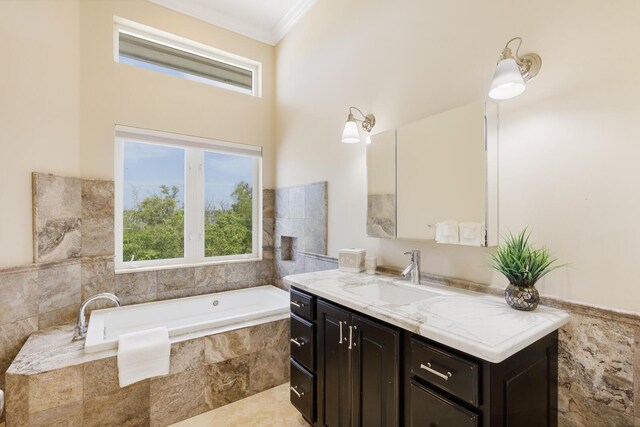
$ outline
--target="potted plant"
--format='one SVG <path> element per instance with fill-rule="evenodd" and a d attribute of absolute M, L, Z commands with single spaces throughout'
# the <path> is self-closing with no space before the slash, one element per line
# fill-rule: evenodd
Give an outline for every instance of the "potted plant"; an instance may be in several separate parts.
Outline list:
<path fill-rule="evenodd" d="M 495 254 L 490 255 L 493 268 L 503 274 L 509 281 L 509 285 L 505 290 L 505 299 L 509 306 L 515 309 L 527 311 L 534 310 L 539 304 L 539 294 L 535 286 L 536 282 L 550 272 L 564 265 L 554 265 L 557 261 L 546 248 L 534 248 L 529 242 L 530 232 L 526 228 L 516 235 L 510 234 L 497 249 Z"/>

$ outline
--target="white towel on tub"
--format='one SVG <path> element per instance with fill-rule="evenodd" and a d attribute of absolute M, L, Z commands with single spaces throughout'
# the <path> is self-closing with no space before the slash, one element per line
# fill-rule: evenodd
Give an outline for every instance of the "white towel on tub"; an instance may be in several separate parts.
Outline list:
<path fill-rule="evenodd" d="M 124 387 L 133 383 L 152 377 L 166 375 L 169 373 L 170 360 L 170 352 L 171 346 L 169 340 L 168 328 L 164 327 L 151 329 L 120 335 L 118 341 L 117 361 L 120 387 Z"/>

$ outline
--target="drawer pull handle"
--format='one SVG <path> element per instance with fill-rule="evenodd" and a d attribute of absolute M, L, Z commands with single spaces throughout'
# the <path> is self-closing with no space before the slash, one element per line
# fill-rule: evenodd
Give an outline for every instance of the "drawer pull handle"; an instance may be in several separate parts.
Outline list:
<path fill-rule="evenodd" d="M 298 346 L 298 347 L 302 347 L 305 343 L 304 341 L 298 341 L 298 339 L 296 338 L 291 338 L 290 341 L 292 343 Z"/>
<path fill-rule="evenodd" d="M 349 344 L 348 349 L 350 350 L 354 347 L 356 347 L 356 343 L 353 340 L 353 331 L 358 328 L 355 326 L 349 326 Z"/>
<path fill-rule="evenodd" d="M 445 380 L 447 380 L 452 377 L 452 373 L 448 371 L 446 374 L 444 374 L 436 370 L 431 367 L 431 363 L 427 363 L 426 365 L 422 364 L 420 364 L 420 368 L 425 370 Z"/>
<path fill-rule="evenodd" d="M 297 301 L 291 301 L 290 304 L 298 308 L 301 308 L 305 306 L 305 304 Z"/>
<path fill-rule="evenodd" d="M 343 337 L 343 322 L 341 321 L 339 321 L 339 339 L 338 344 L 342 344 L 344 342 Z"/>
<path fill-rule="evenodd" d="M 298 398 L 301 398 L 306 393 L 297 391 L 297 386 L 291 386 L 290 389 L 292 392 L 296 394 Z"/>

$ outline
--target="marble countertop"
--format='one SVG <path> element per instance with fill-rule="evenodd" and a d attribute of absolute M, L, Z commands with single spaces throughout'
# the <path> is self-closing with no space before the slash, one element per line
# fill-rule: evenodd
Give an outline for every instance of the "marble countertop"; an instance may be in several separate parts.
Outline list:
<path fill-rule="evenodd" d="M 408 281 L 389 275 L 341 272 L 336 270 L 284 276 L 284 283 L 342 305 L 474 356 L 495 363 L 499 363 L 569 322 L 570 316 L 563 310 L 542 306 L 531 312 L 518 311 L 508 306 L 503 298 L 431 283 L 412 285 Z M 401 296 L 393 303 L 388 298 L 419 290 L 429 294 L 425 298 L 406 303 Z M 388 285 L 390 292 L 379 293 L 380 289 L 387 291 Z"/>

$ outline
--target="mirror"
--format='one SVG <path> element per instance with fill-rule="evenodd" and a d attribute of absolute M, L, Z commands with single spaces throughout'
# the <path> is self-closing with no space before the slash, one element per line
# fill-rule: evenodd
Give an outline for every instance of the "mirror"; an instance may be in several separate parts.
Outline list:
<path fill-rule="evenodd" d="M 396 238 L 396 131 L 393 129 L 371 136 L 371 143 L 367 145 L 367 182 L 368 186 L 367 203 L 367 236 L 381 238 Z"/>
<path fill-rule="evenodd" d="M 368 194 L 367 231 L 368 237 L 379 237 L 415 240 L 435 240 L 439 243 L 458 244 L 474 246 L 495 246 L 498 241 L 498 158 L 498 109 L 497 104 L 479 102 L 452 109 L 377 135 L 372 136 L 372 142 L 367 148 Z"/>

